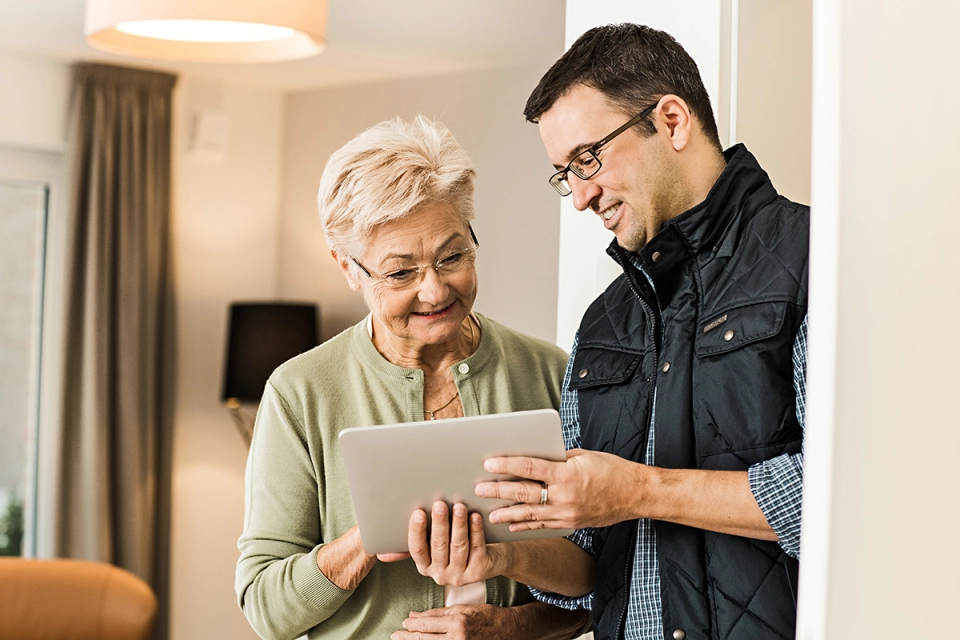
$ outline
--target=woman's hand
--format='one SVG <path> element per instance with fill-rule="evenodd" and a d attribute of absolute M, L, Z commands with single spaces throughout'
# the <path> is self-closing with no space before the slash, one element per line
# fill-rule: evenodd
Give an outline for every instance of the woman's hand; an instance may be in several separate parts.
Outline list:
<path fill-rule="evenodd" d="M 422 640 L 427 637 L 433 637 L 454 640 L 499 640 L 517 637 L 518 622 L 513 609 L 486 604 L 482 605 L 459 605 L 420 612 L 412 612 L 402 623 L 404 630 L 391 634 L 391 640 Z"/>
<path fill-rule="evenodd" d="M 539 602 L 532 602 L 519 606 L 506 608 L 492 605 L 459 605 L 420 612 L 412 612 L 402 623 L 404 629 L 391 635 L 391 640 L 423 640 L 434 637 L 452 640 L 497 640 L 519 638 L 527 640 L 561 640 L 572 637 L 585 628 L 588 618 L 587 612 L 582 610 L 564 610 Z"/>
<path fill-rule="evenodd" d="M 317 564 L 321 572 L 335 585 L 341 589 L 348 591 L 355 590 L 373 567 L 377 559 L 375 555 L 367 553 L 363 548 L 358 525 L 354 525 L 351 529 L 332 542 L 322 547 L 317 554 Z"/>
<path fill-rule="evenodd" d="M 412 514 L 408 531 L 408 543 L 410 554 L 421 574 L 433 578 L 438 584 L 460 586 L 481 581 L 499 574 L 497 564 L 500 557 L 497 551 L 500 545 L 486 545 L 482 517 L 479 513 L 468 514 L 466 506 L 460 503 L 454 504 L 451 519 L 447 504 L 439 500 L 432 507 L 429 541 L 427 534 L 427 516 L 423 510 L 417 510 Z"/>

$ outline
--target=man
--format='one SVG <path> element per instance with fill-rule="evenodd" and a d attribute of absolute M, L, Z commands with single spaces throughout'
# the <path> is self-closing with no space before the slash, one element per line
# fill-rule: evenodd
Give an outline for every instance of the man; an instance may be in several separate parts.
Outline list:
<path fill-rule="evenodd" d="M 625 271 L 585 312 L 568 365 L 561 410 L 569 456 L 563 464 L 521 457 L 488 460 L 487 470 L 537 481 L 480 483 L 476 494 L 522 502 L 490 514 L 492 522 L 510 522 L 513 529 L 577 527 L 572 538 L 482 547 L 482 525 L 475 519 L 453 518 L 449 549 L 423 544 L 426 520 L 422 512 L 412 520 L 411 552 L 421 571 L 440 581 L 467 581 L 499 572 L 541 589 L 537 597 L 562 606 L 592 608 L 597 638 L 753 640 L 794 637 L 801 492 L 809 209 L 778 196 L 765 172 L 742 144 L 722 152 L 709 100 L 694 62 L 671 36 L 648 27 L 626 24 L 591 29 L 542 78 L 526 104 L 525 117 L 538 125 L 548 155 L 557 170 L 549 182 L 562 195 L 570 195 L 577 210 L 594 212 L 615 237 L 607 251 Z M 461 551 L 469 525 L 470 553 Z"/>

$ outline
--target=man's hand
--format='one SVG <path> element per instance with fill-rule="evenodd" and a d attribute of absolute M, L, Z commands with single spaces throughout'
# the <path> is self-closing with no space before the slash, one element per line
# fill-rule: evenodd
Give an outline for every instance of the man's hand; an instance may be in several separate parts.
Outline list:
<path fill-rule="evenodd" d="M 611 454 L 582 450 L 570 450 L 565 462 L 553 462 L 527 457 L 491 458 L 485 462 L 485 470 L 495 473 L 516 476 L 528 480 L 483 482 L 476 486 L 477 496 L 504 499 L 521 503 L 490 512 L 491 523 L 509 523 L 512 531 L 542 528 L 570 528 L 601 527 L 632 519 L 649 518 L 727 534 L 773 541 L 777 539 L 751 492 L 747 472 L 692 469 L 669 469 L 632 462 Z M 547 503 L 540 504 L 541 482 L 547 486 Z"/>
<path fill-rule="evenodd" d="M 427 534 L 427 517 L 423 510 L 416 510 L 411 517 L 408 532 L 408 545 L 410 553 L 421 575 L 433 578 L 438 584 L 460 586 L 480 581 L 498 575 L 496 545 L 488 546 L 485 541 L 482 518 L 479 513 L 468 514 L 466 506 L 460 503 L 454 504 L 451 518 L 447 504 L 438 500 L 432 507 L 429 541 Z"/>
<path fill-rule="evenodd" d="M 570 528 L 601 527 L 637 517 L 630 512 L 631 504 L 642 498 L 646 484 L 645 467 L 611 454 L 582 450 L 570 450 L 565 462 L 552 462 L 536 458 L 520 457 L 491 458 L 485 462 L 485 469 L 490 472 L 521 477 L 530 480 L 481 482 L 476 486 L 476 493 L 479 497 L 496 498 L 518 502 L 519 504 L 494 510 L 489 516 L 492 523 L 509 523 L 512 531 L 545 528 Z M 547 503 L 540 505 L 542 481 L 547 487 Z"/>
<path fill-rule="evenodd" d="M 391 640 L 422 640 L 426 638 L 457 640 L 498 640 L 517 637 L 517 620 L 512 609 L 487 604 L 482 605 L 459 605 L 420 612 L 411 612 L 402 624 L 404 630 L 391 634 Z"/>

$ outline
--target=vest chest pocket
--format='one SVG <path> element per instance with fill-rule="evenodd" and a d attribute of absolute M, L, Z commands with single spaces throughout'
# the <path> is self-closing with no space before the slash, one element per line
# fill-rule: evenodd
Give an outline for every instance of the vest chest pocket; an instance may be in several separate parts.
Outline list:
<path fill-rule="evenodd" d="M 697 452 L 702 468 L 740 470 L 756 462 L 799 448 L 801 433 L 796 419 L 792 356 L 794 336 L 787 319 L 791 312 L 787 302 L 775 301 L 735 307 L 713 315 L 701 322 L 695 340 L 693 416 Z"/>
<path fill-rule="evenodd" d="M 582 444 L 583 448 L 617 454 L 627 459 L 642 460 L 647 438 L 652 385 L 643 379 L 641 367 L 645 354 L 602 347 L 585 346 L 581 343 L 577 348 L 569 388 L 577 392 Z"/>
<path fill-rule="evenodd" d="M 777 334 L 781 331 L 786 313 L 786 302 L 774 302 L 757 304 L 731 309 L 715 315 L 702 324 L 696 338 L 696 356 L 700 358 L 721 354 L 735 350 L 754 342 L 766 339 Z"/>
<path fill-rule="evenodd" d="M 570 390 L 582 390 L 597 386 L 614 385 L 620 384 L 630 379 L 641 362 L 643 354 L 617 351 L 610 349 L 579 345 L 573 364 L 570 385 Z"/>

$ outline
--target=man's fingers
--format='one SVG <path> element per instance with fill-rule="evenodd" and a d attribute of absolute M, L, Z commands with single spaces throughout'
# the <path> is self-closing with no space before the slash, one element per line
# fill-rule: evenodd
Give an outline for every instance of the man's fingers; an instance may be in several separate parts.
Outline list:
<path fill-rule="evenodd" d="M 510 475 L 537 481 L 550 482 L 555 480 L 555 475 L 558 471 L 558 467 L 562 468 L 565 462 L 554 462 L 536 458 L 519 456 L 499 457 L 487 459 L 484 463 L 484 469 L 489 472 L 504 475 Z"/>
<path fill-rule="evenodd" d="M 554 528 L 577 528 L 577 524 L 567 518 L 560 518 L 555 507 L 525 504 L 520 504 L 493 510 L 488 517 L 492 524 L 510 524 L 510 531 L 521 531 L 533 529 Z"/>
<path fill-rule="evenodd" d="M 478 497 L 502 499 L 521 503 L 540 504 L 542 486 L 540 482 L 522 481 L 490 481 L 478 483 L 475 488 L 475 492 Z"/>

